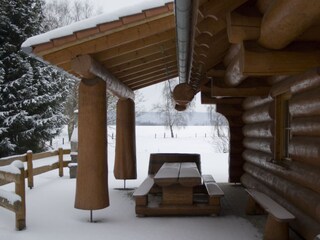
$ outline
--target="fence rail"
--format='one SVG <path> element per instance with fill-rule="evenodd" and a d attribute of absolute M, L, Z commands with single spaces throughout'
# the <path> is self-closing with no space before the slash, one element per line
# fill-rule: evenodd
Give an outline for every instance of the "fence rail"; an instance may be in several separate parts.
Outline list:
<path fill-rule="evenodd" d="M 27 168 L 25 171 L 25 176 L 28 180 L 28 186 L 29 188 L 33 188 L 34 184 L 33 178 L 37 175 L 56 169 L 59 169 L 59 175 L 61 178 L 64 174 L 62 169 L 67 166 L 70 161 L 64 160 L 63 159 L 63 155 L 66 154 L 70 154 L 70 149 L 66 149 L 60 148 L 58 150 L 39 153 L 32 153 L 32 151 L 28 151 L 27 153 L 3 158 L 0 158 L 0 166 L 10 165 L 13 161 L 18 160 L 22 161 L 27 163 Z M 34 168 L 33 166 L 33 162 L 37 160 L 37 161 L 42 159 L 44 158 L 51 157 L 53 156 L 58 156 L 58 162 L 52 164 Z M 11 181 L 7 181 L 4 179 L 0 181 L 0 186 L 6 184 Z"/>
<path fill-rule="evenodd" d="M 6 184 L 14 182 L 15 184 L 15 193 L 10 192 L 0 189 L 0 206 L 5 208 L 16 213 L 16 226 L 17 230 L 23 230 L 26 226 L 26 215 L 25 192 L 25 178 L 27 178 L 29 188 L 32 189 L 34 185 L 34 181 L 33 180 L 34 176 L 56 169 L 60 170 L 59 171 L 59 176 L 62 177 L 64 173 L 63 168 L 67 166 L 70 161 L 63 160 L 63 154 L 70 154 L 71 151 L 69 149 L 65 149 L 59 148 L 58 150 L 54 151 L 33 154 L 32 151 L 29 151 L 25 154 L 13 156 L 2 158 L 0 158 L 0 186 Z M 44 158 L 50 157 L 54 156 L 58 156 L 58 161 L 52 164 L 34 168 L 33 165 L 33 161 L 39 161 Z M 27 170 L 24 169 L 24 165 L 25 161 L 27 164 Z"/>

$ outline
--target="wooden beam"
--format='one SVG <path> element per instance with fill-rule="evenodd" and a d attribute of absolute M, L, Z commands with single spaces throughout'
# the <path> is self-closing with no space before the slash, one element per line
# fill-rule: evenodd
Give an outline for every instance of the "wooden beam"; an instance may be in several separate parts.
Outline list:
<path fill-rule="evenodd" d="M 91 79 L 98 77 L 106 82 L 107 89 L 120 98 L 129 98 L 134 99 L 134 94 L 132 90 L 116 78 L 106 69 L 99 63 L 92 58 L 92 57 L 88 55 L 84 55 L 82 56 L 76 57 L 76 58 L 72 60 L 72 69 L 84 78 Z"/>
<path fill-rule="evenodd" d="M 226 74 L 226 83 L 231 86 L 234 86 L 238 84 L 248 76 L 263 76 L 286 75 L 292 75 L 304 72 L 309 69 L 316 67 L 320 65 L 320 51 L 312 48 L 304 51 L 300 50 L 292 50 L 274 51 L 261 48 L 257 48 L 257 46 L 246 42 L 241 45 L 241 48 L 238 53 L 229 64 Z"/>
<path fill-rule="evenodd" d="M 170 72 L 174 70 L 177 71 L 177 64 L 173 64 L 166 66 L 167 65 L 156 66 L 155 68 L 149 69 L 151 68 L 147 69 L 147 70 L 132 74 L 128 76 L 120 78 L 123 83 L 131 82 L 135 80 L 136 79 L 140 79 L 151 75 L 151 76 L 159 73 L 163 73 Z"/>
<path fill-rule="evenodd" d="M 212 97 L 205 92 L 201 91 L 201 104 L 228 104 L 232 105 L 233 104 L 238 105 L 236 104 L 241 104 L 243 100 L 243 98 L 236 98 L 232 97 L 228 98 L 220 98 Z"/>
<path fill-rule="evenodd" d="M 127 69 L 123 69 L 122 71 L 114 71 L 113 73 L 119 78 L 120 78 L 132 75 L 133 74 L 150 70 L 151 71 L 156 68 L 160 68 L 166 65 L 168 66 L 173 65 L 177 65 L 177 61 L 176 56 L 168 56 L 168 57 L 160 59 L 150 62 L 146 63 L 143 65 Z"/>
<path fill-rule="evenodd" d="M 130 62 L 136 59 L 144 58 L 155 54 L 156 53 L 162 53 L 170 49 L 170 50 L 176 47 L 176 43 L 174 39 L 173 39 L 168 40 L 168 41 L 153 45 L 153 46 L 146 47 L 135 51 L 129 52 L 120 56 L 113 57 L 106 60 L 101 59 L 97 59 L 98 61 L 102 61 L 104 65 L 108 66 L 108 68 L 111 68 L 125 63 Z"/>
<path fill-rule="evenodd" d="M 228 14 L 227 15 L 227 29 L 229 42 L 234 44 L 239 43 L 246 40 L 255 40 L 259 38 L 260 36 L 260 27 L 262 18 L 258 17 L 250 17 L 238 14 L 238 13 L 233 12 Z"/>
<path fill-rule="evenodd" d="M 232 88 L 220 87 L 215 85 L 214 81 L 212 81 L 211 92 L 211 96 L 214 97 L 240 97 L 259 96 L 268 96 L 270 88 L 271 87 L 246 87 Z"/>
<path fill-rule="evenodd" d="M 157 34 L 175 28 L 175 25 L 173 13 L 164 15 L 160 18 L 155 19 L 151 21 L 145 21 L 141 22 L 137 25 L 114 32 L 109 35 L 103 36 L 92 40 L 82 41 L 78 41 L 76 45 L 69 46 L 64 46 L 60 49 L 53 48 L 48 52 L 42 52 L 38 53 L 39 56 L 43 56 L 43 59 L 49 62 L 57 61 L 56 59 L 60 59 L 59 61 L 64 61 L 67 59 L 72 59 L 80 55 L 84 55 L 104 51 L 111 48 L 125 44 Z"/>
<path fill-rule="evenodd" d="M 176 73 L 170 75 L 164 76 L 166 77 L 156 78 L 150 79 L 144 82 L 140 82 L 139 84 L 133 84 L 132 87 L 133 90 L 136 90 L 156 84 L 170 79 L 175 78 L 178 76 L 178 75 L 177 71 Z"/>
<path fill-rule="evenodd" d="M 136 40 L 132 42 L 111 48 L 93 55 L 94 58 L 100 61 L 105 60 L 106 60 L 126 54 L 132 52 L 140 50 L 147 47 L 152 47 L 152 46 L 161 44 L 170 40 L 174 41 L 175 37 L 175 29 L 169 29 L 169 30 L 162 32 L 140 39 Z"/>
<path fill-rule="evenodd" d="M 247 1 L 248 0 L 226 0 L 222 1 L 218 0 L 214 0 L 212 1 L 207 1 L 199 7 L 199 11 L 201 12 L 203 16 L 208 17 L 206 16 L 211 16 L 215 17 L 219 15 L 222 16 L 231 11 L 235 9 Z"/>
<path fill-rule="evenodd" d="M 320 50 L 310 51 L 312 50 L 304 51 L 285 51 L 287 50 L 279 51 L 257 51 L 252 47 L 252 51 L 248 45 L 248 47 L 243 45 L 243 49 L 240 53 L 241 71 L 243 75 L 263 76 L 284 75 L 291 75 L 300 73 L 304 72 L 309 69 L 320 66 Z"/>
<path fill-rule="evenodd" d="M 319 18 L 320 1 L 316 0 L 279 0 L 271 2 L 272 3 L 265 13 L 262 20 L 259 42 L 264 47 L 272 49 L 282 49 L 290 43 L 296 38 L 313 25 Z"/>
<path fill-rule="evenodd" d="M 130 81 L 130 80 L 126 82 L 127 85 L 131 87 L 131 85 L 135 85 L 140 83 L 143 82 L 149 81 L 151 78 L 151 80 L 155 78 L 161 78 L 169 75 L 176 74 L 177 72 L 177 68 L 175 68 L 170 71 L 166 72 L 163 71 L 155 73 L 156 74 L 150 74 L 143 77 L 138 78 Z"/>
<path fill-rule="evenodd" d="M 153 62 L 163 61 L 163 60 L 168 58 L 169 57 L 176 57 L 176 47 L 170 49 L 163 51 L 165 52 L 158 52 L 143 58 L 140 58 L 133 60 L 130 62 L 123 63 L 123 64 L 108 68 L 111 72 L 120 72 L 124 70 L 128 70 L 133 68 L 140 67 Z"/>
<path fill-rule="evenodd" d="M 225 76 L 226 70 L 221 70 L 213 69 L 209 69 L 211 70 L 207 71 L 206 76 L 209 77 L 214 78 L 218 77 L 219 78 L 223 78 Z"/>
<path fill-rule="evenodd" d="M 130 78 L 126 78 L 124 81 L 123 79 L 123 83 L 128 85 L 129 84 L 135 82 L 137 82 L 145 80 L 153 77 L 162 76 L 168 74 L 170 74 L 174 72 L 177 72 L 177 66 L 172 66 L 172 67 L 160 69 L 157 70 L 159 71 L 153 72 L 147 72 L 146 74 L 142 75 L 138 74 L 137 76 Z"/>
<path fill-rule="evenodd" d="M 262 17 L 256 17 L 241 15 L 237 13 L 233 12 L 227 15 L 227 24 L 228 36 L 229 42 L 234 44 L 249 40 L 258 40 L 260 36 Z M 296 41 L 320 41 L 320 18 L 315 21 L 313 25 L 308 28 L 301 34 L 294 39 Z"/>

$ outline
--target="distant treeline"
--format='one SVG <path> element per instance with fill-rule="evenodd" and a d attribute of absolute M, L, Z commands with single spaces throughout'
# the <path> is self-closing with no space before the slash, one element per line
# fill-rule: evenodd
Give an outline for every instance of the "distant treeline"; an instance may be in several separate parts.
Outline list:
<path fill-rule="evenodd" d="M 221 116 L 220 118 L 213 116 L 211 122 L 208 113 L 204 112 L 194 112 L 190 113 L 185 113 L 188 114 L 188 124 L 186 125 L 193 126 L 200 126 L 221 125 L 228 125 L 227 121 L 225 120 L 221 120 Z M 164 124 L 162 119 L 161 118 L 159 113 L 155 112 L 142 112 L 136 118 L 136 125 L 141 126 L 163 126 Z M 217 116 L 218 116 L 218 113 L 213 113 Z"/>

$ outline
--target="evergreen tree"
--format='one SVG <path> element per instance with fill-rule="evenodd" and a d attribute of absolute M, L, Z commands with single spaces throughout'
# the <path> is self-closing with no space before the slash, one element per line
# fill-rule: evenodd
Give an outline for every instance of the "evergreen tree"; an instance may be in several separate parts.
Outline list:
<path fill-rule="evenodd" d="M 20 49 L 21 44 L 27 38 L 40 33 L 43 19 L 42 8 L 43 4 L 43 0 L 3 0 L 0 6 L 0 157 L 21 153 L 25 152 L 30 149 L 36 152 L 46 149 L 45 143 L 58 134 L 61 127 L 65 120 L 63 113 L 63 107 L 62 102 L 68 89 L 64 83 L 64 79 L 58 71 L 40 62 L 25 55 Z"/>

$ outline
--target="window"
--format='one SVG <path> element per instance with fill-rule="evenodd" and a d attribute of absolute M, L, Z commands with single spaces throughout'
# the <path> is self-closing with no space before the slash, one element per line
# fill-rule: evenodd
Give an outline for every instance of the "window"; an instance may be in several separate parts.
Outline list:
<path fill-rule="evenodd" d="M 288 149 L 290 138 L 291 140 L 291 130 L 290 128 L 291 118 L 289 110 L 289 101 L 291 97 L 290 93 L 285 93 L 275 97 L 275 124 L 274 151 L 274 158 L 276 163 L 278 163 L 283 160 L 290 160 Z"/>

